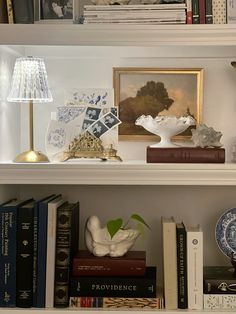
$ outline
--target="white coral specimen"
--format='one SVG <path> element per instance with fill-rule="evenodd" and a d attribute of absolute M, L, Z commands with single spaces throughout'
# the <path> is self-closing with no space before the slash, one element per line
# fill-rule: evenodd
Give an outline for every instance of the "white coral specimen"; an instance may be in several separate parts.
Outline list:
<path fill-rule="evenodd" d="M 220 142 L 221 136 L 222 138 L 222 133 L 218 131 L 215 131 L 212 127 L 208 127 L 204 124 L 200 124 L 202 125 L 198 125 L 196 128 L 191 130 L 192 134 L 192 138 L 191 138 L 195 146 L 199 146 L 203 148 L 206 147 L 221 147 L 222 145 Z"/>

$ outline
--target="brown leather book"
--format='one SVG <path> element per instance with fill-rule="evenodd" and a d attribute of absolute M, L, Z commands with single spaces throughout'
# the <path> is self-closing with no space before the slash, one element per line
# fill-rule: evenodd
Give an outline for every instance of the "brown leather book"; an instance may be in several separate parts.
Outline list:
<path fill-rule="evenodd" d="M 200 0 L 199 1 L 199 10 L 200 24 L 205 24 L 206 22 L 206 2 L 205 2 L 206 0 Z M 208 1 L 209 1 L 211 0 L 207 0 Z"/>
<path fill-rule="evenodd" d="M 73 265 L 72 272 L 73 276 L 135 276 L 144 276 L 146 267 L 146 255 L 145 251 L 128 251 L 124 256 L 120 257 L 113 257 L 107 256 L 101 257 L 97 257 L 92 254 L 86 250 L 80 250 L 77 255 L 73 259 Z"/>
<path fill-rule="evenodd" d="M 189 147 L 181 147 L 161 148 L 157 148 L 147 147 L 147 163 L 225 163 L 225 148 L 211 148 Z"/>

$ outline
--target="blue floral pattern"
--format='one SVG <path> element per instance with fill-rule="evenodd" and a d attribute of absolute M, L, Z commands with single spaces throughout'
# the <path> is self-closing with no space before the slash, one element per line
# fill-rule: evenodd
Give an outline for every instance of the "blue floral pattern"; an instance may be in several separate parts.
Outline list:
<path fill-rule="evenodd" d="M 236 256 L 236 208 L 234 208 L 229 210 L 220 217 L 218 221 L 216 226 L 215 233 L 216 241 L 221 251 L 227 256 L 231 258 L 233 253 L 234 256 Z"/>
<path fill-rule="evenodd" d="M 87 107 L 78 107 L 62 106 L 57 108 L 58 121 L 61 122 L 68 123 L 72 121 L 79 116 L 85 112 L 86 108 Z"/>
<path fill-rule="evenodd" d="M 66 138 L 66 134 L 65 129 L 61 128 L 57 128 L 59 129 L 55 129 L 51 131 L 50 131 L 47 137 L 48 143 L 56 148 L 62 148 L 65 144 Z"/>

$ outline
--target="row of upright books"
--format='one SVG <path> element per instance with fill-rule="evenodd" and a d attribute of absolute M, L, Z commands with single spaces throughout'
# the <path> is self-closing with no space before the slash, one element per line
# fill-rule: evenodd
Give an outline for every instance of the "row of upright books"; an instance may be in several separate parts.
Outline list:
<path fill-rule="evenodd" d="M 61 195 L 53 194 L 36 201 L 32 198 L 24 200 L 11 199 L 0 205 L 0 242 L 1 246 L 0 257 L 0 307 L 19 307 L 24 308 L 33 307 L 37 308 L 70 307 L 77 308 L 82 307 L 131 308 L 151 308 L 160 309 L 164 307 L 163 297 L 160 291 L 156 289 L 157 279 L 157 267 L 147 265 L 145 251 L 130 251 L 123 257 L 97 257 L 86 250 L 79 250 L 80 210 L 79 202 L 70 203 Z"/>
<path fill-rule="evenodd" d="M 169 218 L 162 218 L 163 248 L 163 255 L 164 289 L 165 308 L 170 309 L 215 310 L 236 310 L 236 272 L 233 266 L 204 266 L 203 261 L 203 232 L 200 226 L 190 227 L 184 225 L 184 223 L 176 223 L 173 217 Z"/>
<path fill-rule="evenodd" d="M 165 305 L 166 309 L 203 309 L 203 232 L 199 225 L 192 227 L 185 226 L 184 223 L 176 223 L 173 217 L 169 218 L 163 217 L 162 222 L 163 252 L 164 291 Z"/>
<path fill-rule="evenodd" d="M 20 201 L 15 199 L 7 201 L 0 206 L 0 241 L 1 245 L 0 260 L 0 307 L 64 307 L 68 306 L 69 295 L 70 266 L 73 255 L 78 251 L 79 225 L 79 202 L 73 203 L 69 203 L 60 195 L 51 195 L 38 201 L 31 199 Z"/>
<path fill-rule="evenodd" d="M 232 24 L 236 23 L 236 0 L 186 0 L 187 11 L 186 14 L 186 23 L 189 24 Z"/>

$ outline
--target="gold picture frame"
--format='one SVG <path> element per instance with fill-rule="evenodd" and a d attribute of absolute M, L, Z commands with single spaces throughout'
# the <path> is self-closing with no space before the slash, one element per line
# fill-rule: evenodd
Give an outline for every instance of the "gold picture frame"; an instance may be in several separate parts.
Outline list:
<path fill-rule="evenodd" d="M 119 139 L 123 140 L 142 141 L 140 140 L 151 141 L 156 141 L 157 137 L 150 133 L 140 126 L 135 126 L 135 120 L 140 116 L 149 114 L 154 117 L 158 115 L 173 115 L 177 116 L 192 115 L 195 119 L 197 124 L 201 123 L 202 117 L 203 78 L 203 68 L 149 68 L 115 67 L 113 70 L 113 85 L 114 89 L 115 105 L 118 106 L 119 117 L 122 122 L 119 126 Z M 185 140 L 190 138 L 191 133 L 190 128 L 176 137 L 174 139 Z"/>

